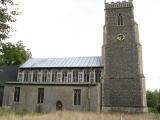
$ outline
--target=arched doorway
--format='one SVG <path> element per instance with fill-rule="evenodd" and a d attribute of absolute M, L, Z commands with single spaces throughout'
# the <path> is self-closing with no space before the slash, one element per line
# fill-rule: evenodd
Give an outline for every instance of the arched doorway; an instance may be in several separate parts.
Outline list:
<path fill-rule="evenodd" d="M 58 100 L 56 103 L 56 110 L 58 111 L 62 111 L 63 107 L 63 106 L 62 102 Z"/>

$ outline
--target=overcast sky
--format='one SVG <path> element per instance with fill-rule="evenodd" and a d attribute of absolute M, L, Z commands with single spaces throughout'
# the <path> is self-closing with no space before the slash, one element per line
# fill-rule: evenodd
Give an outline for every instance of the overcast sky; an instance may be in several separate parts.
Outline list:
<path fill-rule="evenodd" d="M 30 49 L 34 58 L 44 58 L 65 57 L 88 56 L 100 56 L 103 37 L 103 30 L 102 28 L 104 24 L 104 0 L 20 0 L 14 0 L 19 2 L 20 9 L 22 13 L 18 18 L 17 22 L 12 26 L 17 30 L 12 35 L 11 41 L 17 41 L 22 40 L 25 46 Z M 160 89 L 160 29 L 159 31 L 160 23 L 160 0 L 134 0 L 135 19 L 139 25 L 140 41 L 142 45 L 143 54 L 143 58 L 144 74 L 146 78 L 146 88 L 152 90 L 156 89 Z M 106 0 L 108 2 L 115 1 L 117 0 Z"/>

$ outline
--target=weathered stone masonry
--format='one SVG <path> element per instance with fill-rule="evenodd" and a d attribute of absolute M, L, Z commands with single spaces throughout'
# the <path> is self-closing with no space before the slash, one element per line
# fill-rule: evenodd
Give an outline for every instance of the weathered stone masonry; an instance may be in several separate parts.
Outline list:
<path fill-rule="evenodd" d="M 103 111 L 116 111 L 137 112 L 146 112 L 147 110 L 146 100 L 145 85 L 145 81 L 143 73 L 142 62 L 142 56 L 141 45 L 139 42 L 138 30 L 138 26 L 134 19 L 133 5 L 131 1 L 128 2 L 124 1 L 123 2 L 109 3 L 111 4 L 107 3 L 105 5 L 105 14 L 104 37 L 104 43 L 102 49 L 102 54 L 104 67 L 103 80 L 103 108 L 102 106 Z"/>

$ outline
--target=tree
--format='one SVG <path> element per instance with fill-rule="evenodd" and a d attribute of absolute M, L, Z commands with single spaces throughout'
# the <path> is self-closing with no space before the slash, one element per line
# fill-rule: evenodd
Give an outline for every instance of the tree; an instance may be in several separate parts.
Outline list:
<path fill-rule="evenodd" d="M 147 91 L 147 105 L 149 109 L 150 112 L 159 112 L 160 114 L 160 90 L 159 93 L 156 89 L 155 91 Z"/>
<path fill-rule="evenodd" d="M 10 37 L 8 36 L 9 32 L 13 29 L 12 28 L 9 24 L 10 22 L 14 22 L 16 21 L 15 16 L 19 14 L 17 11 L 18 11 L 17 8 L 12 7 L 18 5 L 17 4 L 13 4 L 15 3 L 11 0 L 0 0 L 0 43 L 2 40 L 6 40 L 5 39 Z M 11 8 L 12 8 L 14 9 L 12 11 Z M 8 9 L 9 6 L 10 9 Z"/>
<path fill-rule="evenodd" d="M 12 44 L 14 43 L 3 41 L 7 38 L 9 38 L 9 33 L 12 29 L 13 30 L 11 26 L 10 25 L 11 22 L 15 22 L 16 21 L 15 16 L 20 14 L 15 6 L 18 6 L 11 0 L 0 0 L 0 65 L 18 65 L 24 63 L 27 59 L 31 57 L 31 53 L 28 48 L 26 51 L 26 49 L 22 42 L 20 41 L 15 44 Z"/>
<path fill-rule="evenodd" d="M 15 44 L 11 43 L 12 42 L 1 43 L 0 46 L 0 65 L 19 65 L 23 63 L 32 56 L 30 51 L 29 50 L 28 48 L 26 51 L 26 49 L 22 42 L 20 41 Z"/>
<path fill-rule="evenodd" d="M 158 104 L 156 108 L 159 113 L 160 113 L 160 88 L 159 91 L 158 98 L 159 98 L 158 100 Z"/>

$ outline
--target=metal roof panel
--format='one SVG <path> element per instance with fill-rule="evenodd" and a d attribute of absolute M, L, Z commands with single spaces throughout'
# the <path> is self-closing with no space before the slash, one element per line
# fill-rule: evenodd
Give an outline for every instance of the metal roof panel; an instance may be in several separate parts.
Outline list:
<path fill-rule="evenodd" d="M 27 61 L 22 65 L 21 64 L 20 68 L 44 68 L 65 67 L 102 67 L 101 58 L 100 56 L 94 56 L 92 57 L 77 57 L 61 58 L 32 58 Z"/>

